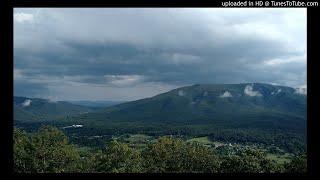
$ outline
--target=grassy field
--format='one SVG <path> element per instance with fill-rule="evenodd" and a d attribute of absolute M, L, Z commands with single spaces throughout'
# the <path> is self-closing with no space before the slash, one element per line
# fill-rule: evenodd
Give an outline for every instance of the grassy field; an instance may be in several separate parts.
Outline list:
<path fill-rule="evenodd" d="M 189 142 L 197 142 L 207 146 L 213 146 L 214 144 L 214 147 L 218 147 L 226 144 L 221 142 L 215 141 L 208 140 L 210 139 L 206 136 L 203 137 L 200 137 L 192 138 L 186 141 Z"/>
<path fill-rule="evenodd" d="M 147 146 L 147 144 L 155 141 L 156 139 L 154 137 L 143 134 L 126 134 L 128 135 L 122 136 L 115 138 L 116 139 L 120 141 L 128 144 L 132 147 L 142 150 L 143 149 Z"/>
<path fill-rule="evenodd" d="M 154 139 L 152 136 L 150 136 L 143 134 L 133 134 L 131 135 L 127 138 L 125 139 L 131 143 L 141 143 L 148 142 Z"/>

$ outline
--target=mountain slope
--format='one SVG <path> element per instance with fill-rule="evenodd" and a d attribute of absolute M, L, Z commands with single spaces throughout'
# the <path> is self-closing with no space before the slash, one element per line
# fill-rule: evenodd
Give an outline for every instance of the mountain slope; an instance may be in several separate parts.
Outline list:
<path fill-rule="evenodd" d="M 124 101 L 69 101 L 70 103 L 83 106 L 90 107 L 94 107 L 99 108 L 103 107 L 103 108 L 116 105 L 119 104 L 124 103 Z"/>
<path fill-rule="evenodd" d="M 45 99 L 36 98 L 18 97 L 14 97 L 14 120 L 16 121 L 27 122 L 52 121 L 50 120 L 62 119 L 68 116 L 73 116 L 78 115 L 82 113 L 87 113 L 93 110 L 89 108 L 84 106 L 76 105 L 66 102 L 62 101 L 53 102 Z"/>
<path fill-rule="evenodd" d="M 297 92 L 294 88 L 257 83 L 252 84 L 213 84 L 195 85 L 176 89 L 153 97 L 126 103 L 109 107 L 97 113 L 91 113 L 80 116 L 79 120 L 93 124 L 98 121 L 100 125 L 107 125 L 113 122 L 125 124 L 133 123 L 147 126 L 151 124 L 178 125 L 200 125 L 213 126 L 217 128 L 246 128 L 277 129 L 288 130 L 296 132 L 304 132 L 306 123 L 306 96 Z"/>

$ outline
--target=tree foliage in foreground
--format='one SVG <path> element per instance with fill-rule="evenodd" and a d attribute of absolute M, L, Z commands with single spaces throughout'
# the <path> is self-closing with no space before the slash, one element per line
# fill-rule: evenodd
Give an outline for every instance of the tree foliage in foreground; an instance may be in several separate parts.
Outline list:
<path fill-rule="evenodd" d="M 32 134 L 28 134 L 18 129 L 14 129 L 14 171 L 20 173 L 50 173 L 73 172 L 113 173 L 141 173 L 145 172 L 166 173 L 245 173 L 267 173 L 284 172 L 297 173 L 306 172 L 307 167 L 306 156 L 302 155 L 295 158 L 290 162 L 283 165 L 266 158 L 266 154 L 256 149 L 244 149 L 234 154 L 230 154 L 222 155 L 218 154 L 212 149 L 198 143 L 188 143 L 180 139 L 169 137 L 161 137 L 156 142 L 148 144 L 146 148 L 141 151 L 130 147 L 126 144 L 115 141 L 108 142 L 103 150 L 89 150 L 82 147 L 76 147 L 68 142 L 66 135 L 55 127 L 46 126 L 39 129 L 37 133 Z"/>
<path fill-rule="evenodd" d="M 285 164 L 285 172 L 290 173 L 294 173 L 307 172 L 307 159 L 306 155 L 302 154 L 304 155 L 300 155 L 296 157 L 290 162 Z"/>
<path fill-rule="evenodd" d="M 246 149 L 244 150 L 239 152 L 235 155 L 227 156 L 224 157 L 221 164 L 221 171 L 224 173 L 277 173 L 282 171 L 282 167 L 274 161 L 267 159 L 265 153 L 259 150 Z"/>
<path fill-rule="evenodd" d="M 14 170 L 18 172 L 24 172 L 39 173 L 48 172 L 52 173 L 67 172 L 72 172 L 76 171 L 80 157 L 75 147 L 69 144 L 66 136 L 61 131 L 54 127 L 41 127 L 38 132 L 28 137 L 27 134 L 20 130 L 16 129 L 14 131 Z"/>
<path fill-rule="evenodd" d="M 163 137 L 157 140 L 159 141 L 149 145 L 142 153 L 144 161 L 143 162 L 144 169 L 148 172 L 212 172 L 210 173 L 218 172 L 219 166 L 219 162 L 217 157 L 213 151 L 208 148 L 197 143 L 188 144 L 180 139 L 175 139 L 167 137 Z"/>
<path fill-rule="evenodd" d="M 94 164 L 92 170 L 92 172 L 101 172 L 122 173 L 135 173 L 140 172 L 142 171 L 141 166 L 141 158 L 139 152 L 134 149 L 130 148 L 127 144 L 123 144 L 116 141 L 112 141 L 107 144 L 107 146 L 105 150 L 104 150 L 94 154 L 92 161 Z"/>

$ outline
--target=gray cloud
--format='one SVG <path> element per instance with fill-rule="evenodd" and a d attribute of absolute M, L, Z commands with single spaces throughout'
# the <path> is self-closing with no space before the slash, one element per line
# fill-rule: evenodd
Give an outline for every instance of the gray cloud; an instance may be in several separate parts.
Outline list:
<path fill-rule="evenodd" d="M 72 9 L 47 9 L 43 8 L 35 9 L 15 9 L 14 38 L 15 94 L 28 96 L 53 97 L 60 99 L 93 99 L 132 100 L 154 95 L 180 86 L 198 83 L 226 83 L 259 82 L 274 83 L 291 86 L 298 86 L 306 84 L 306 9 L 229 9 L 201 8 L 197 9 L 173 8 L 165 9 L 140 8 Z"/>

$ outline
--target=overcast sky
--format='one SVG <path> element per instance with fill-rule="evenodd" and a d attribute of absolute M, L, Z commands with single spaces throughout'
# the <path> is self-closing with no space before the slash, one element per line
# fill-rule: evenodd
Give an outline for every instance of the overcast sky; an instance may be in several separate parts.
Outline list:
<path fill-rule="evenodd" d="M 96 9 L 58 8 L 47 9 L 43 8 L 16 9 L 14 11 L 14 95 L 20 96 L 48 98 L 54 100 L 134 100 L 152 96 L 181 86 L 204 83 L 233 83 L 256 82 L 272 83 L 294 87 L 306 85 L 306 10 L 302 8 L 275 9 L 267 8 L 263 9 L 227 8 L 196 8 L 192 9 L 176 8 L 100 8 Z"/>

